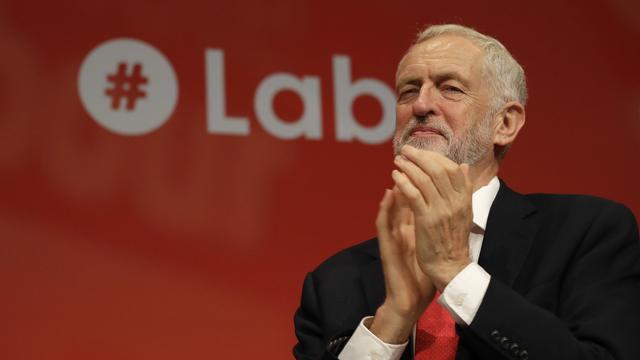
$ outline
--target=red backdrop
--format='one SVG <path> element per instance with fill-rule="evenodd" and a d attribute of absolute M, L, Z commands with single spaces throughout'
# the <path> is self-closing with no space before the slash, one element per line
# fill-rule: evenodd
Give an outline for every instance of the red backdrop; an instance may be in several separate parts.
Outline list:
<path fill-rule="evenodd" d="M 390 141 L 374 144 L 337 140 L 333 59 L 340 54 L 350 59 L 351 83 L 367 77 L 392 85 L 397 62 L 423 23 L 461 22 L 499 38 L 520 61 L 528 76 L 530 95 L 526 126 L 505 161 L 501 175 L 517 191 L 589 193 L 624 202 L 640 216 L 638 149 L 640 134 L 640 8 L 635 0 L 567 1 L 538 1 L 529 5 L 506 0 L 480 4 L 470 0 L 446 2 L 368 0 L 355 2 L 250 0 L 234 2 L 113 0 L 105 2 L 3 0 L 0 4 L 0 252 L 0 320 L 0 354 L 3 359 L 150 359 L 289 358 L 294 341 L 292 320 L 304 275 L 322 260 L 339 249 L 374 236 L 373 218 L 392 169 Z M 95 120 L 81 100 L 79 88 L 80 68 L 94 48 L 116 37 L 137 39 L 154 47 L 166 57 L 175 72 L 178 90 L 177 102 L 167 121 L 155 130 L 132 136 L 113 132 Z M 266 77 L 279 73 L 316 80 L 321 135 L 284 139 L 266 131 L 254 109 L 257 89 Z M 208 130 L 206 50 L 223 52 L 227 116 L 246 117 L 250 132 L 239 136 Z M 305 113 L 303 99 L 293 91 L 280 91 L 273 100 L 274 113 L 290 125 Z M 374 127 L 383 119 L 383 105 L 373 96 L 359 96 L 353 101 L 353 115 L 365 126 Z"/>

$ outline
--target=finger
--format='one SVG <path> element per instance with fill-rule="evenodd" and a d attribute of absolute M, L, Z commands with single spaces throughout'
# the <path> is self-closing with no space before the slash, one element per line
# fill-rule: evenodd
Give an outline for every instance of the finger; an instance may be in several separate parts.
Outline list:
<path fill-rule="evenodd" d="M 389 220 L 389 225 L 392 237 L 394 237 L 394 240 L 397 244 L 401 238 L 399 231 L 404 215 L 403 213 L 406 206 L 400 203 L 397 196 L 397 187 L 393 186 L 395 187 L 391 190 L 391 194 L 393 201 L 393 205 L 390 210 L 388 216 Z"/>
<path fill-rule="evenodd" d="M 405 249 L 399 232 L 401 220 L 398 214 L 400 209 L 396 201 L 393 191 L 387 189 L 380 204 L 378 215 L 376 219 L 376 224 L 381 250 L 380 252 L 392 254 L 400 253 Z"/>
<path fill-rule="evenodd" d="M 396 185 L 400 191 L 407 199 L 409 203 L 411 208 L 417 216 L 421 216 L 427 213 L 427 204 L 419 189 L 414 185 L 406 175 L 397 170 L 393 170 L 392 177 Z"/>
<path fill-rule="evenodd" d="M 415 251 L 415 221 L 413 211 L 407 198 L 402 193 L 396 185 L 392 191 L 394 199 L 394 206 L 391 218 L 392 235 L 393 234 L 398 237 L 395 240 L 401 248 L 404 255 L 407 259 L 412 258 Z"/>
<path fill-rule="evenodd" d="M 405 208 L 410 208 L 408 201 L 408 199 L 402 194 L 396 184 L 396 186 L 394 186 L 392 190 L 391 189 L 394 198 L 394 202 L 398 207 Z"/>
<path fill-rule="evenodd" d="M 442 197 L 430 176 L 426 173 L 414 163 L 401 156 L 395 156 L 394 162 L 401 172 L 405 174 L 418 189 L 419 189 L 427 204 L 432 205 L 439 202 Z"/>
<path fill-rule="evenodd" d="M 459 165 L 447 158 L 443 155 L 432 151 L 420 150 L 414 147 L 405 145 L 401 149 L 401 154 L 405 156 L 408 160 L 416 164 L 421 169 L 431 177 L 434 184 L 443 197 L 448 193 L 454 189 L 452 182 L 450 177 L 458 172 Z"/>
<path fill-rule="evenodd" d="M 469 164 L 464 163 L 460 165 L 460 170 L 461 174 L 459 182 L 461 182 L 460 186 L 459 184 L 459 189 L 465 189 L 468 191 L 473 191 L 473 187 L 469 171 L 470 171 L 470 169 Z"/>
<path fill-rule="evenodd" d="M 394 199 L 390 190 L 386 189 L 383 198 L 380 203 L 379 210 L 376 219 L 376 228 L 377 228 L 379 244 L 381 256 L 384 260 L 389 260 L 393 261 L 394 260 L 388 258 L 394 256 L 392 255 L 398 251 L 394 251 L 398 244 L 394 244 L 394 238 L 391 232 L 392 227 L 389 221 L 390 215 L 392 213 L 393 203 Z"/>
<path fill-rule="evenodd" d="M 394 216 L 395 210 L 395 200 L 392 191 L 387 189 L 381 202 L 376 220 L 376 225 L 378 233 L 378 242 L 385 281 L 385 286 L 388 292 L 391 291 L 391 287 L 390 279 L 402 278 L 403 274 L 407 272 L 407 266 L 403 257 L 403 245 L 399 237 L 394 236 L 393 232 L 393 228 L 389 222 L 389 218 Z"/>
<path fill-rule="evenodd" d="M 391 189 L 394 203 L 394 209 L 393 209 L 395 213 L 393 217 L 396 218 L 398 225 L 413 225 L 413 212 L 411 208 L 410 204 L 408 200 L 396 185 L 392 190 Z"/>
<path fill-rule="evenodd" d="M 376 226 L 378 233 L 379 240 L 382 242 L 389 239 L 389 212 L 393 204 L 393 197 L 391 191 L 385 188 L 385 192 L 381 201 L 379 205 L 379 210 L 376 219 Z"/>
<path fill-rule="evenodd" d="M 434 161 L 439 162 L 446 170 L 449 176 L 449 180 L 453 189 L 458 192 L 464 192 L 467 187 L 465 176 L 462 170 L 462 166 L 465 165 L 467 166 L 467 171 L 469 168 L 469 164 L 457 164 L 446 157 L 436 153 L 436 156 L 433 157 Z"/>

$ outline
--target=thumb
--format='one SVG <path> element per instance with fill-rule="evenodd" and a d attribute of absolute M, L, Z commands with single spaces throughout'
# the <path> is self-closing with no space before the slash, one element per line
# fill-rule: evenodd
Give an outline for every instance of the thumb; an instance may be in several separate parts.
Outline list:
<path fill-rule="evenodd" d="M 462 172 L 464 176 L 466 185 L 469 186 L 472 184 L 471 178 L 470 175 L 470 169 L 469 164 L 465 163 L 464 163 L 460 165 L 460 169 Z"/>

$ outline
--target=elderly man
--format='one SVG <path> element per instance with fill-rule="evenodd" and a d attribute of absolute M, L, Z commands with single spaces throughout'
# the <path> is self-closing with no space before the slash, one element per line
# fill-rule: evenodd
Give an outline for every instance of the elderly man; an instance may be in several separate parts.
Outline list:
<path fill-rule="evenodd" d="M 624 206 L 593 197 L 572 195 L 518 194 L 497 178 L 500 162 L 524 124 L 527 93 L 523 69 L 497 40 L 460 25 L 439 25 L 426 28 L 399 63 L 396 78 L 397 102 L 397 128 L 394 140 L 396 170 L 391 173 L 395 186 L 384 194 L 376 221 L 379 237 L 340 252 L 323 263 L 305 278 L 300 309 L 294 315 L 298 342 L 293 351 L 297 359 L 541 359 L 597 359 L 640 360 L 640 245 L 635 217 Z"/>

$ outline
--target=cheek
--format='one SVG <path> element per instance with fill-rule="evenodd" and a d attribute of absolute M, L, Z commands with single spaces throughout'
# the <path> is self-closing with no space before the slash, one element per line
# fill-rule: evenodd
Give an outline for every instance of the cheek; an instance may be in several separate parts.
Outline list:
<path fill-rule="evenodd" d="M 399 104 L 401 105 L 396 105 L 396 125 L 395 130 L 396 134 L 401 133 L 411 118 L 412 114 L 411 107 L 404 104 Z"/>
<path fill-rule="evenodd" d="M 447 124 L 454 135 L 458 136 L 464 133 L 468 124 L 469 124 L 470 115 L 461 109 L 455 107 L 451 107 L 443 110 L 443 116 Z"/>
<path fill-rule="evenodd" d="M 442 108 L 443 114 L 450 128 L 456 136 L 462 136 L 466 134 L 468 130 L 472 128 L 475 123 L 481 121 L 484 113 L 478 107 L 471 104 L 461 103 L 454 103 Z"/>

